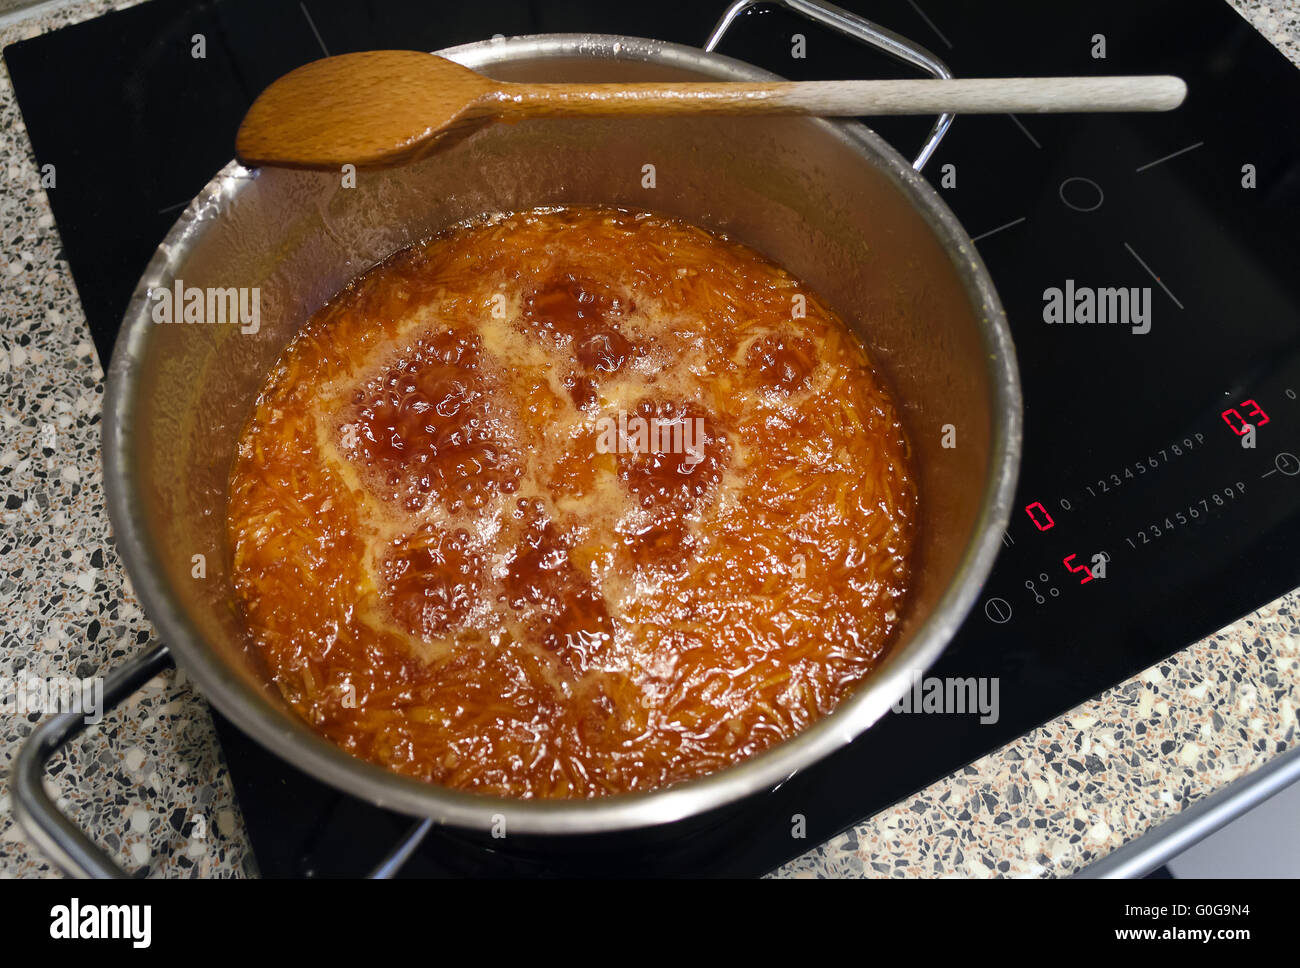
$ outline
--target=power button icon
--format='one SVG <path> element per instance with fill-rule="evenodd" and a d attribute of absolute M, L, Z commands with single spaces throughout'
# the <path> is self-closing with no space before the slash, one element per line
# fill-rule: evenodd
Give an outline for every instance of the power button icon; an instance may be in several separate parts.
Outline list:
<path fill-rule="evenodd" d="M 1005 599 L 998 597 L 992 597 L 985 603 L 984 610 L 987 618 L 997 624 L 1005 624 L 1012 616 L 1012 610 L 1010 605 Z"/>

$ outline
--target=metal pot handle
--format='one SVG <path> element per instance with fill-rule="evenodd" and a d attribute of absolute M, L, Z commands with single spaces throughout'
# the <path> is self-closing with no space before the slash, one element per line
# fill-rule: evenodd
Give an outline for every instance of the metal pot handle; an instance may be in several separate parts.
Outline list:
<path fill-rule="evenodd" d="M 951 79 L 953 75 L 946 65 L 925 48 L 856 14 L 820 0 L 735 0 L 722 15 L 710 35 L 704 49 L 712 53 L 737 17 L 744 11 L 756 6 L 777 6 L 878 50 L 900 61 L 912 65 L 938 79 Z M 938 117 L 926 141 L 913 161 L 913 168 L 919 172 L 930 158 L 951 125 L 954 115 L 945 112 Z"/>
<path fill-rule="evenodd" d="M 22 746 L 12 771 L 13 813 L 31 840 L 68 876 L 80 878 L 119 879 L 146 876 L 147 868 L 130 875 L 60 811 L 45 791 L 43 784 L 46 766 L 51 758 L 86 729 L 85 715 L 69 711 L 42 722 Z M 114 708 L 150 680 L 174 664 L 166 645 L 159 644 L 117 667 L 105 678 L 103 714 Z M 433 826 L 433 821 L 427 819 L 415 823 L 382 861 L 367 876 L 372 879 L 393 878 Z"/>
<path fill-rule="evenodd" d="M 94 843 L 60 811 L 45 791 L 42 783 L 48 761 L 65 745 L 83 732 L 86 726 L 84 713 L 66 712 L 58 714 L 39 725 L 21 748 L 12 772 L 13 808 L 15 817 L 33 842 L 67 875 L 82 878 L 121 879 L 131 877 L 106 852 Z M 103 713 L 112 709 L 173 663 L 167 646 L 159 644 L 117 667 L 105 678 Z"/>

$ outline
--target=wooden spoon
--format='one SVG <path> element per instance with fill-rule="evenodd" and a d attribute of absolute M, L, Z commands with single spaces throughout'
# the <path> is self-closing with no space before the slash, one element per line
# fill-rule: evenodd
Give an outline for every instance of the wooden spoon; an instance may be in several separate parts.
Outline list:
<path fill-rule="evenodd" d="M 861 80 L 742 83 L 735 82 L 534 84 L 499 82 L 441 57 L 418 51 L 389 50 L 345 54 L 310 62 L 272 83 L 251 106 L 236 136 L 236 153 L 242 164 L 335 169 L 346 163 L 368 168 L 401 163 L 424 155 L 452 135 L 463 135 L 486 122 L 552 117 L 615 117 L 683 114 L 785 114 L 833 116 L 953 113 L 1158 111 L 1176 108 L 1186 97 L 1186 83 L 1174 76 L 1131 76 L 930 80 Z"/>

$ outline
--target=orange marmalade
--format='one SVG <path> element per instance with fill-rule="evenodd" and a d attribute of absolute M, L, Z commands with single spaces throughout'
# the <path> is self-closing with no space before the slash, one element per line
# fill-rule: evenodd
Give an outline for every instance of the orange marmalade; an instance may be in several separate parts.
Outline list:
<path fill-rule="evenodd" d="M 826 714 L 869 673 L 887 648 L 904 604 L 915 502 L 903 425 L 862 347 L 840 319 L 790 275 L 743 245 L 674 219 L 608 208 L 574 207 L 502 215 L 466 224 L 396 254 L 358 278 L 313 317 L 274 367 L 243 433 L 231 479 L 228 515 L 236 592 L 250 640 L 290 704 L 321 733 L 358 757 L 449 787 L 517 797 L 589 797 L 658 787 L 715 771 L 777 744 Z"/>

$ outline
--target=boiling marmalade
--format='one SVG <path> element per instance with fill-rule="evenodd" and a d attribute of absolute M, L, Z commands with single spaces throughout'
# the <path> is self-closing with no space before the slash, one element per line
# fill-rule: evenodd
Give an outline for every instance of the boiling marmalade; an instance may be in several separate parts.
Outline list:
<path fill-rule="evenodd" d="M 510 214 L 468 223 L 399 253 L 360 277 L 317 313 L 282 354 L 242 435 L 231 480 L 228 520 L 236 591 L 250 640 L 290 704 L 322 734 L 354 754 L 408 775 L 457 788 L 518 797 L 586 797 L 654 788 L 718 770 L 786 739 L 827 713 L 867 675 L 886 650 L 904 604 L 915 502 L 903 425 L 859 343 L 840 320 L 797 280 L 750 249 L 675 219 L 614 209 L 573 207 Z"/>

